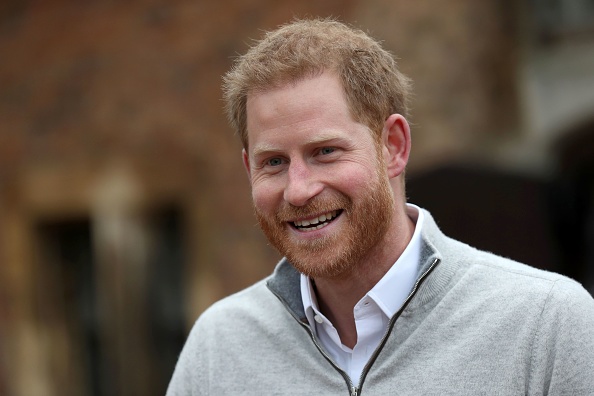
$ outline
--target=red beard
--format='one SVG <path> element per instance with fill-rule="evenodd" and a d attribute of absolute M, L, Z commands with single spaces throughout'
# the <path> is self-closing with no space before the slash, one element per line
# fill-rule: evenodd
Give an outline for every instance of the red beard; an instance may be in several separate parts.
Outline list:
<path fill-rule="evenodd" d="M 312 278 L 335 278 L 342 277 L 362 268 L 364 258 L 384 237 L 394 214 L 394 198 L 386 175 L 378 174 L 374 183 L 369 187 L 369 191 L 355 201 L 341 193 L 332 197 L 314 197 L 306 206 L 296 207 L 283 201 L 281 208 L 271 217 L 254 208 L 261 228 L 272 245 L 293 264 L 296 269 Z M 297 241 L 291 237 L 290 220 L 306 218 L 333 211 L 342 210 L 340 216 L 343 223 L 339 232 L 313 240 Z"/>

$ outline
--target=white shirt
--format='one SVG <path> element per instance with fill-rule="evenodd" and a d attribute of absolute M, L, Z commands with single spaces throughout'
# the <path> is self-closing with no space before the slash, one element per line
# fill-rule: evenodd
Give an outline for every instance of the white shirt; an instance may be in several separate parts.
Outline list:
<path fill-rule="evenodd" d="M 416 225 L 412 238 L 400 257 L 380 280 L 354 307 L 354 315 L 357 334 L 357 344 L 352 349 L 342 344 L 337 331 L 331 322 L 320 312 L 315 294 L 309 277 L 301 274 L 301 291 L 304 308 L 309 324 L 319 339 L 323 347 L 334 360 L 350 377 L 354 386 L 358 386 L 361 374 L 365 365 L 379 344 L 387 329 L 389 320 L 402 306 L 412 289 L 417 278 L 421 249 L 421 231 L 424 214 L 416 205 L 407 204 L 407 215 Z"/>

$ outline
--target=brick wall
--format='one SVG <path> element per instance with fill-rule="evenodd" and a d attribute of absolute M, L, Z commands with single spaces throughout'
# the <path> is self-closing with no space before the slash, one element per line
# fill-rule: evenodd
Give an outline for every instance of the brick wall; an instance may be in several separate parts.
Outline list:
<path fill-rule="evenodd" d="M 334 16 L 367 30 L 401 58 L 401 69 L 415 80 L 412 170 L 420 169 L 474 150 L 483 143 L 517 132 L 513 75 L 515 64 L 514 22 L 510 2 L 461 0 L 439 3 L 372 0 L 368 1 L 183 1 L 24 1 L 10 0 L 0 5 L 0 240 L 2 323 L 0 331 L 8 341 L 0 361 L 0 393 L 12 395 L 54 395 L 52 378 L 40 331 L 43 327 L 36 312 L 35 227 L 39 220 L 97 216 L 98 201 L 123 179 L 135 184 L 134 201 L 141 211 L 162 205 L 177 205 L 185 219 L 187 327 L 211 301 L 246 286 L 270 272 L 277 258 L 256 227 L 249 200 L 249 186 L 241 164 L 239 144 L 223 116 L 220 88 L 221 76 L 230 66 L 234 55 L 245 51 L 251 39 L 296 16 Z M 139 381 L 118 390 L 115 394 L 146 394 Z"/>

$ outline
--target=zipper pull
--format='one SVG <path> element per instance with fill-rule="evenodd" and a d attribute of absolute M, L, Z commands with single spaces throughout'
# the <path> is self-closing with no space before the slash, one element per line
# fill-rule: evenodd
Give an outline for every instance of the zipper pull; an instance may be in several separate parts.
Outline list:
<path fill-rule="evenodd" d="M 351 388 L 351 396 L 358 396 L 358 388 L 354 386 L 352 387 Z"/>

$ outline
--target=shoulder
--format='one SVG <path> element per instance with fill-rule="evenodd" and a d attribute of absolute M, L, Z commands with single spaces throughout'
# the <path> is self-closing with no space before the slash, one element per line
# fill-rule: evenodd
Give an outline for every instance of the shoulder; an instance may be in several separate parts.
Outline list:
<path fill-rule="evenodd" d="M 257 352 L 259 337 L 267 326 L 266 322 L 268 317 L 264 313 L 273 307 L 275 296 L 266 288 L 265 279 L 241 291 L 224 298 L 213 304 L 200 315 L 193 325 L 179 358 L 168 391 L 168 395 L 189 394 L 192 389 L 210 389 L 213 372 L 213 366 L 218 371 L 223 372 L 233 363 L 228 360 L 233 356 L 243 353 L 250 356 Z"/>
<path fill-rule="evenodd" d="M 549 307 L 553 306 L 563 300 L 576 302 L 581 305 L 589 306 L 592 302 L 592 297 L 579 283 L 565 276 L 556 273 L 543 270 L 485 251 L 477 249 L 443 234 L 427 211 L 424 226 L 424 233 L 426 245 L 442 262 L 437 269 L 440 281 L 454 284 L 478 295 L 487 296 L 497 294 L 501 299 L 509 298 L 511 305 L 526 303 L 531 305 L 538 304 L 544 308 L 545 304 Z"/>
<path fill-rule="evenodd" d="M 479 272 L 484 280 L 502 291 L 508 290 L 524 293 L 531 291 L 542 295 L 553 302 L 567 298 L 587 301 L 592 299 L 588 292 L 575 280 L 560 274 L 540 269 L 503 257 L 469 247 L 469 253 L 465 263 L 469 272 Z"/>
<path fill-rule="evenodd" d="M 278 300 L 270 291 L 266 285 L 266 280 L 262 280 L 245 289 L 224 298 L 214 303 L 201 314 L 196 321 L 195 327 L 205 330 L 212 327 L 219 331 L 223 328 L 240 323 L 266 318 L 271 310 L 277 309 L 274 307 L 279 304 Z"/>
<path fill-rule="evenodd" d="M 494 286 L 501 287 L 507 285 L 514 287 L 525 285 L 529 285 L 533 287 L 542 287 L 544 291 L 550 289 L 552 285 L 558 282 L 561 288 L 580 288 L 578 283 L 559 274 L 543 270 L 482 250 L 473 247 L 449 237 L 442 233 L 430 213 L 425 211 L 425 221 L 423 225 L 423 234 L 425 245 L 429 252 L 436 255 L 451 272 L 455 272 L 459 275 L 472 275 L 473 280 L 478 281 L 482 278 Z"/>
<path fill-rule="evenodd" d="M 535 301 L 540 301 L 550 307 L 560 303 L 572 301 L 576 303 L 588 305 L 594 302 L 591 295 L 584 289 L 580 283 L 566 276 L 557 273 L 544 270 L 481 250 L 459 243 L 456 254 L 449 257 L 447 261 L 456 261 L 459 267 L 461 276 L 471 280 L 476 288 L 492 290 L 502 296 L 518 298 L 520 301 L 528 299 Z"/>

